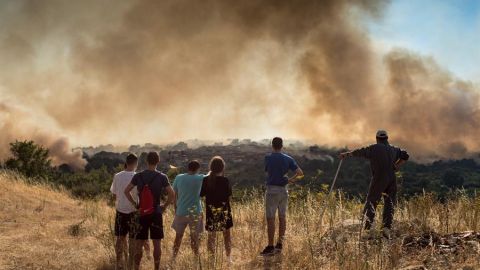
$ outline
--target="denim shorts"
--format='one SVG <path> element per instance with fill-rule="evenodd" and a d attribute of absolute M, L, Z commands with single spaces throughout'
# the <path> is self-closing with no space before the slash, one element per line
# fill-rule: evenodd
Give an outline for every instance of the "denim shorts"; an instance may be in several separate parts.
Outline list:
<path fill-rule="evenodd" d="M 275 218 L 277 210 L 279 217 L 285 217 L 286 215 L 288 203 L 288 192 L 286 186 L 278 186 L 266 185 L 265 202 L 265 210 L 267 219 Z"/>

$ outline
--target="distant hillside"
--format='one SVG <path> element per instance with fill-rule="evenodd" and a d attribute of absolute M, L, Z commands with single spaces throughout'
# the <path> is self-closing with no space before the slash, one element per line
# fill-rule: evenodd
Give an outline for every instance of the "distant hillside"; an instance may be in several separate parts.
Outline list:
<path fill-rule="evenodd" d="M 235 189 L 239 190 L 262 186 L 265 178 L 264 169 L 264 155 L 270 151 L 269 145 L 253 142 L 236 142 L 236 144 L 202 146 L 195 148 L 190 148 L 185 144 L 179 144 L 164 148 L 152 145 L 141 147 L 130 147 L 132 151 L 140 156 L 140 170 L 146 167 L 145 157 L 146 151 L 153 150 L 159 151 L 161 155 L 161 168 L 165 173 L 171 164 L 185 171 L 186 162 L 191 159 L 197 159 L 202 163 L 201 171 L 206 173 L 208 169 L 208 161 L 215 155 L 220 155 L 226 160 L 227 166 L 226 173 L 233 183 Z M 400 194 L 408 196 L 429 192 L 434 192 L 441 196 L 446 196 L 451 190 L 464 189 L 471 194 L 480 189 L 480 165 L 473 159 L 437 161 L 427 164 L 414 162 L 414 157 L 399 171 Z M 300 185 L 309 187 L 313 190 L 320 190 L 323 184 L 330 184 L 338 164 L 337 154 L 343 150 L 316 146 L 291 145 L 286 147 L 285 151 L 295 157 L 299 164 L 305 172 L 306 176 Z M 366 160 L 350 158 L 343 165 L 336 186 L 352 196 L 365 196 L 371 176 L 369 165 Z M 87 162 L 87 171 L 103 168 L 112 173 L 121 169 L 127 153 L 119 153 L 102 151 L 90 156 L 86 155 Z"/>

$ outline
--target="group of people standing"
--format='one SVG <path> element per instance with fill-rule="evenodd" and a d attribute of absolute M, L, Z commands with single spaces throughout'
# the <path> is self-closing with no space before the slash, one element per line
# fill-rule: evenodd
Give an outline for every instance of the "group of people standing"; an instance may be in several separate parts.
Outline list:
<path fill-rule="evenodd" d="M 207 247 L 210 254 L 215 252 L 217 232 L 223 233 L 227 262 L 232 263 L 231 252 L 232 248 L 231 229 L 234 225 L 230 202 L 232 191 L 231 181 L 225 176 L 225 162 L 221 156 L 215 156 L 210 161 L 207 175 L 199 173 L 201 164 L 196 160 L 188 161 L 186 173 L 177 175 L 171 186 L 167 176 L 156 169 L 160 161 L 159 153 L 150 151 L 147 155 L 147 169 L 136 174 L 138 159 L 133 153 L 127 156 L 124 171 L 117 173 L 114 177 L 111 189 L 116 201 L 115 233 L 117 237 L 116 244 L 117 267 L 128 265 L 139 270 L 144 249 L 149 249 L 147 239 L 152 239 L 154 268 L 159 270 L 161 254 L 160 241 L 164 238 L 163 215 L 169 205 L 174 204 L 175 214 L 171 227 L 175 230 L 176 234 L 173 245 L 172 264 L 177 257 L 186 228 L 190 229 L 190 240 L 193 253 L 198 255 L 201 234 L 206 230 L 208 232 Z M 287 222 L 286 218 L 288 202 L 288 194 L 287 185 L 300 181 L 304 174 L 297 163 L 292 157 L 282 152 L 283 140 L 276 136 L 271 142 L 272 152 L 265 156 L 266 187 L 265 198 L 265 214 L 267 222 L 268 243 L 260 255 L 272 255 L 282 251 Z M 340 158 L 351 156 L 360 156 L 370 159 L 374 176 L 373 183 L 377 174 L 380 182 L 370 186 L 369 199 L 365 207 L 365 214 L 372 222 L 376 205 L 385 191 L 393 197 L 396 190 L 391 182 L 384 184 L 382 180 L 395 180 L 394 167 L 399 165 L 409 158 L 405 151 L 389 146 L 384 136 L 377 137 L 377 146 L 371 146 L 354 151 L 340 154 Z M 275 224 L 277 213 L 279 222 L 277 242 L 275 244 Z M 205 198 L 205 211 L 202 206 L 201 198 Z M 168 196 L 165 201 L 161 199 L 164 193 Z M 391 214 L 393 219 L 393 200 L 392 201 Z M 127 234 L 131 238 L 127 246 Z M 385 226 L 392 226 L 387 220 Z M 389 167 L 388 162 L 393 163 Z M 203 214 L 205 212 L 205 223 Z"/>

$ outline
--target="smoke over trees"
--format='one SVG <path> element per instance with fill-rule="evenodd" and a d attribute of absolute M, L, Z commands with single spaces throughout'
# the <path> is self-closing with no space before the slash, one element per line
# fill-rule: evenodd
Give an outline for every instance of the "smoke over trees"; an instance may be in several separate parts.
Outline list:
<path fill-rule="evenodd" d="M 0 74 L 0 115 L 2 130 L 1 141 L 6 143 L 18 137 L 45 141 L 58 160 L 81 163 L 80 155 L 69 152 L 69 143 L 59 137 L 68 137 L 76 144 L 130 144 L 151 141 L 171 141 L 181 138 L 269 137 L 278 134 L 288 137 L 311 139 L 318 143 L 352 147 L 373 141 L 376 128 L 388 129 L 394 142 L 408 148 L 417 158 L 458 157 L 480 150 L 474 134 L 479 130 L 478 120 L 479 92 L 473 83 L 459 79 L 430 59 L 402 49 L 382 55 L 375 51 L 363 23 L 365 18 L 381 19 L 383 9 L 388 3 L 378 0 L 355 1 L 351 0 L 297 1 L 270 0 L 230 1 L 211 0 L 205 1 L 82 1 L 52 1 L 5 1 L 0 12 L 0 59 L 4 65 Z"/>

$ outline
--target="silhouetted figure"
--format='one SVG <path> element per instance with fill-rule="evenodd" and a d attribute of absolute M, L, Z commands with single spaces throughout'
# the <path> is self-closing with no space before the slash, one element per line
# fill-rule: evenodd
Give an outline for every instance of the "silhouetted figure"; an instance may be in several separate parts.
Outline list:
<path fill-rule="evenodd" d="M 354 157 L 362 157 L 370 160 L 372 179 L 370 185 L 364 210 L 365 224 L 365 229 L 369 230 L 374 220 L 376 208 L 382 196 L 384 201 L 383 221 L 384 235 L 390 237 L 390 230 L 392 225 L 396 200 L 397 187 L 395 171 L 397 171 L 401 165 L 409 159 L 409 155 L 406 151 L 389 144 L 387 131 L 379 130 L 376 135 L 376 139 L 377 143 L 372 145 L 349 152 L 341 153 L 339 158 Z"/>

